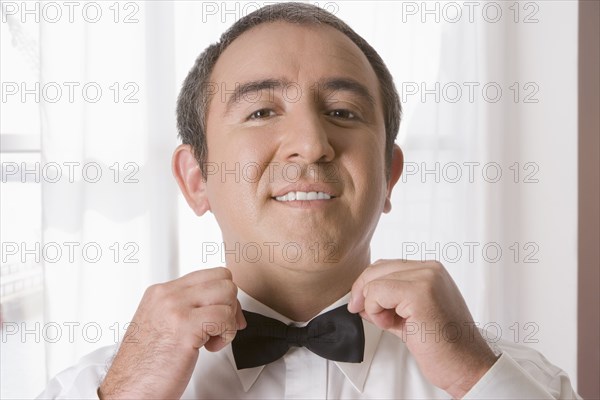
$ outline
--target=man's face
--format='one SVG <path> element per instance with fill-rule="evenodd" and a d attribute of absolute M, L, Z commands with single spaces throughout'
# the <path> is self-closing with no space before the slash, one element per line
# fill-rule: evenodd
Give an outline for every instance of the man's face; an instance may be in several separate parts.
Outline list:
<path fill-rule="evenodd" d="M 385 176 L 385 127 L 377 77 L 363 53 L 348 37 L 333 28 L 298 25 L 279 22 L 259 25 L 234 40 L 220 57 L 214 68 L 210 80 L 215 93 L 210 103 L 207 119 L 207 142 L 208 146 L 206 194 L 210 207 L 220 225 L 227 250 L 239 245 L 242 264 L 257 254 L 253 248 L 245 256 L 242 250 L 250 243 L 263 249 L 261 262 L 273 262 L 286 268 L 315 269 L 333 267 L 331 262 L 368 261 L 370 240 L 384 206 L 388 188 Z M 236 262 L 235 256 L 227 256 L 228 265 Z"/>

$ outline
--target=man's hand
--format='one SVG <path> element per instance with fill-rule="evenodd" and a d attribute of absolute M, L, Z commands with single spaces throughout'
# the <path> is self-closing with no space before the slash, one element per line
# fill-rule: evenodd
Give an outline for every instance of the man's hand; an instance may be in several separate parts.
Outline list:
<path fill-rule="evenodd" d="M 218 351 L 227 345 L 235 336 L 237 329 L 243 329 L 246 325 L 237 296 L 237 286 L 233 283 L 231 272 L 225 268 L 196 271 L 170 282 L 151 286 L 146 291 L 127 331 L 112 365 L 98 391 L 101 398 L 163 398 L 180 398 L 188 384 L 198 357 L 198 350 L 203 346 L 210 351 Z"/>
<path fill-rule="evenodd" d="M 497 358 L 476 328 L 466 304 L 455 283 L 442 265 L 436 261 L 379 260 L 367 268 L 357 279 L 352 288 L 349 310 L 360 315 L 377 326 L 398 336 L 406 343 L 408 349 L 415 358 L 422 372 L 431 383 L 446 391 L 455 398 L 462 398 L 494 363 Z"/>

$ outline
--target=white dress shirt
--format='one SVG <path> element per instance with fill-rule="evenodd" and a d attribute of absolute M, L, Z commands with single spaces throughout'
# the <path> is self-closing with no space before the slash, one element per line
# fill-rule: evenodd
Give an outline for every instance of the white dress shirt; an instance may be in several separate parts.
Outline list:
<path fill-rule="evenodd" d="M 365 342 L 364 361 L 360 363 L 346 363 L 326 360 L 301 347 L 292 347 L 283 358 L 265 366 L 237 370 L 230 345 L 218 352 L 213 353 L 201 349 L 195 370 L 183 395 L 183 399 L 351 399 L 421 399 L 450 398 L 449 394 L 429 383 L 420 371 L 414 359 L 400 338 L 382 330 L 364 320 Z M 498 353 L 503 353 L 497 361 L 464 398 L 469 399 L 563 399 L 580 398 L 573 389 L 566 373 L 550 363 L 537 351 L 506 341 L 500 341 L 491 347 Z M 60 373 L 49 382 L 45 390 L 38 398 L 59 398 L 98 399 L 97 390 L 117 349 L 115 345 L 102 348 L 83 357 L 78 364 Z M 294 322 L 259 302 L 240 290 L 238 296 L 243 308 L 296 326 L 307 325 Z M 320 314 L 347 303 L 349 294 L 323 310 Z"/>

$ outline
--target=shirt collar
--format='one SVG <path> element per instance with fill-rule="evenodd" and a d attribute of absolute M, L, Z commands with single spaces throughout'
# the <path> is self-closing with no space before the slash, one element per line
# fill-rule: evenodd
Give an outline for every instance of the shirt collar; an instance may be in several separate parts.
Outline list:
<path fill-rule="evenodd" d="M 365 345 L 363 363 L 352 363 L 331 361 L 339 368 L 344 375 L 358 391 L 362 393 L 367 376 L 378 344 L 383 331 L 367 321 L 363 320 L 365 339 Z M 276 319 L 286 324 L 291 324 L 295 326 L 304 326 L 309 323 L 300 323 L 293 321 L 258 301 L 240 289 L 238 289 L 238 298 L 243 309 Z M 265 366 L 261 366 L 257 367 L 237 370 L 231 347 L 229 344 L 225 350 L 227 357 L 232 365 L 238 376 L 245 392 L 249 390 L 256 381 Z M 350 295 L 349 292 L 341 298 L 320 312 L 319 315 L 348 303 Z"/>

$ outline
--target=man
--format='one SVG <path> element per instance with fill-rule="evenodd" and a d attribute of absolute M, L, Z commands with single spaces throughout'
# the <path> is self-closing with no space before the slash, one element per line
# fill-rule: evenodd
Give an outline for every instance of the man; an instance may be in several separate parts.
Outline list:
<path fill-rule="evenodd" d="M 475 326 L 461 294 L 444 267 L 436 262 L 381 260 L 371 264 L 369 245 L 381 213 L 391 210 L 390 195 L 402 172 L 403 153 L 394 143 L 400 120 L 400 106 L 391 75 L 375 51 L 339 19 L 311 5 L 288 3 L 265 7 L 241 19 L 199 57 L 184 84 L 178 103 L 178 124 L 183 143 L 173 154 L 173 172 L 186 201 L 199 217 L 210 210 L 219 223 L 227 250 L 226 267 L 197 271 L 170 282 L 154 285 L 146 291 L 113 360 L 113 348 L 100 349 L 54 379 L 41 397 L 160 398 L 544 398 L 577 398 L 566 375 L 533 350 L 505 343 L 493 350 Z M 240 249 L 254 248 L 252 255 L 240 256 Z M 245 171 L 239 177 L 221 171 Z"/>

